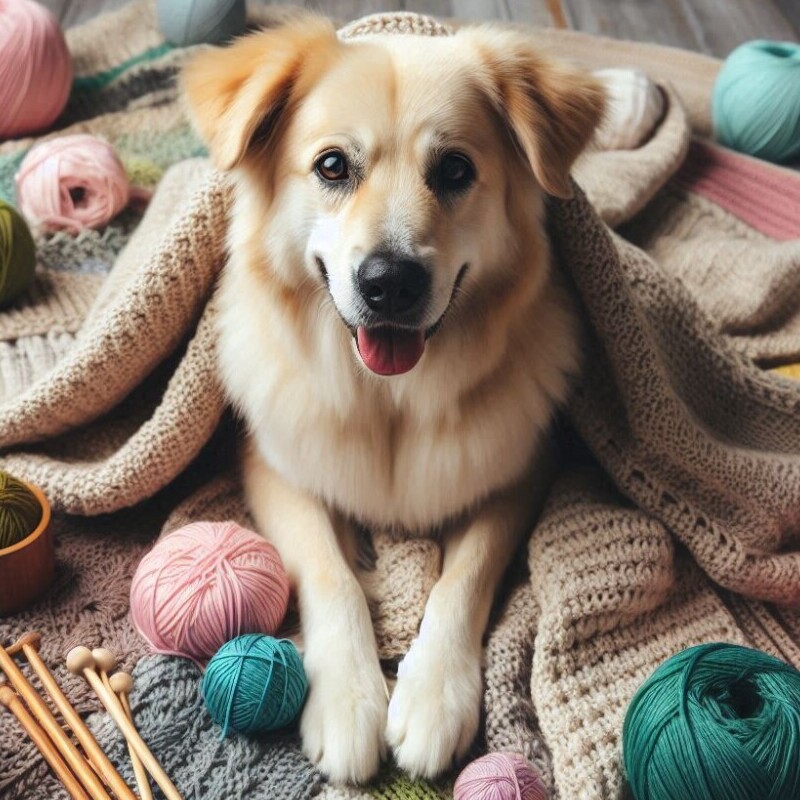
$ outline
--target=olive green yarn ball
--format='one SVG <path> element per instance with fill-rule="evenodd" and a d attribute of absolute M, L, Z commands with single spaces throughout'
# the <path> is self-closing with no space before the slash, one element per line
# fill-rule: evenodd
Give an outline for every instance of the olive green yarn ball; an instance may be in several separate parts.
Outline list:
<path fill-rule="evenodd" d="M 0 469 L 0 549 L 12 546 L 21 541 L 33 532 L 41 521 L 43 510 L 37 498 L 24 483 Z"/>
<path fill-rule="evenodd" d="M 18 296 L 30 286 L 33 281 L 36 261 L 35 254 L 35 245 L 27 223 L 18 211 L 0 199 L 0 308 L 10 305 Z"/>
<path fill-rule="evenodd" d="M 716 643 L 687 648 L 662 664 L 638 690 L 627 711 L 623 728 L 623 756 L 625 771 L 635 800 L 797 800 L 800 796 L 800 671 L 761 651 L 735 645 Z"/>

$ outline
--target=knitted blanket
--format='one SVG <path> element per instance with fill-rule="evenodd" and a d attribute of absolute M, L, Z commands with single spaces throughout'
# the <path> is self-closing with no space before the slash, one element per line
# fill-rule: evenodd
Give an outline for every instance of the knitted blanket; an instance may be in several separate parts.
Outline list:
<path fill-rule="evenodd" d="M 689 139 L 708 130 L 707 102 L 717 62 L 689 53 L 552 31 L 530 31 L 538 45 L 592 66 L 637 65 L 664 83 L 669 109 L 651 140 L 636 151 L 590 154 L 575 168 L 576 198 L 548 203 L 548 223 L 558 264 L 573 288 L 585 321 L 586 365 L 566 412 L 563 467 L 528 545 L 528 558 L 509 579 L 492 619 L 485 647 L 484 726 L 475 750 L 517 750 L 538 764 L 554 797 L 606 800 L 622 793 L 620 735 L 625 708 L 636 688 L 663 659 L 688 645 L 715 640 L 751 644 L 800 666 L 800 384 L 767 368 L 800 362 L 800 176 Z M 296 733 L 222 740 L 198 700 L 198 669 L 187 660 L 147 655 L 127 616 L 130 579 L 138 559 L 158 534 L 195 519 L 247 519 L 231 457 L 236 426 L 226 412 L 214 364 L 214 284 L 223 264 L 229 193 L 224 177 L 212 172 L 181 111 L 172 79 L 187 52 L 164 45 L 156 30 L 152 5 L 144 0 L 68 34 L 78 77 L 64 122 L 67 130 L 101 133 L 113 142 L 136 183 L 157 187 L 145 216 L 127 212 L 101 233 L 40 236 L 37 285 L 18 305 L 0 315 L 0 466 L 43 487 L 56 508 L 57 583 L 34 608 L 0 622 L 4 645 L 29 628 L 44 633 L 43 655 L 131 782 L 123 745 L 82 684 L 64 673 L 62 656 L 77 643 L 114 650 L 137 681 L 132 700 L 140 729 L 186 798 L 449 797 L 452 775 L 436 783 L 409 781 L 389 767 L 370 788 L 331 788 L 300 753 Z M 374 531 L 375 628 L 383 663 L 397 663 L 414 637 L 439 563 L 435 541 L 401 541 Z M 65 796 L 9 717 L 0 726 L 0 795 L 11 798 L 59 798 Z M 0 144 L 0 195 L 13 200 L 12 176 L 31 140 Z M 429 21 L 399 15 L 363 23 L 389 33 L 442 32 Z"/>

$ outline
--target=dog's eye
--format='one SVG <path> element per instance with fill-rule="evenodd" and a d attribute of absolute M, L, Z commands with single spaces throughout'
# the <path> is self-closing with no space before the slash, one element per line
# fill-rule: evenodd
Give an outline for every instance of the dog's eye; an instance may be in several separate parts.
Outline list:
<path fill-rule="evenodd" d="M 321 155 L 315 163 L 315 171 L 319 177 L 328 182 L 335 182 L 347 180 L 349 176 L 348 162 L 343 154 L 338 151 L 330 151 Z"/>
<path fill-rule="evenodd" d="M 464 155 L 457 153 L 450 153 L 445 156 L 439 164 L 434 177 L 435 188 L 440 191 L 448 192 L 463 192 L 475 181 L 475 170 L 470 160 Z"/>

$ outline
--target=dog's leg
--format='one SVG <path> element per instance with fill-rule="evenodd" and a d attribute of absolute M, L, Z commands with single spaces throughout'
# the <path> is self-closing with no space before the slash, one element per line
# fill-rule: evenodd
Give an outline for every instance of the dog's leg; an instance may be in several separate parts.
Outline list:
<path fill-rule="evenodd" d="M 474 517 L 445 536 L 443 571 L 428 600 L 419 633 L 398 669 L 398 680 L 389 706 L 387 736 L 398 764 L 413 776 L 434 777 L 451 766 L 453 759 L 466 753 L 478 729 L 482 687 L 481 664 L 483 635 L 497 587 L 512 555 L 531 524 L 531 492 L 529 483 L 527 490 L 520 487 L 489 500 Z"/>
<path fill-rule="evenodd" d="M 305 648 L 304 661 L 310 688 L 301 723 L 304 753 L 334 782 L 360 783 L 370 779 L 377 771 L 382 753 L 387 704 L 385 685 L 379 664 L 375 639 L 365 596 L 344 554 L 351 547 L 339 541 L 331 516 L 321 502 L 292 486 L 267 467 L 257 455 L 251 452 L 244 463 L 245 487 L 250 507 L 259 528 L 277 548 L 298 595 Z M 343 536 L 352 532 L 340 531 Z"/>

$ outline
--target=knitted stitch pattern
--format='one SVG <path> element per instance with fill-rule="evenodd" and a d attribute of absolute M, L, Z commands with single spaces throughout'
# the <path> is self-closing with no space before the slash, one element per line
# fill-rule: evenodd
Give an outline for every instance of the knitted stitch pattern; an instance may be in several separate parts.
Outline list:
<path fill-rule="evenodd" d="M 714 639 L 752 644 L 800 666 L 800 414 L 800 385 L 761 367 L 800 362 L 800 333 L 790 298 L 800 296 L 800 254 L 797 241 L 774 242 L 762 219 L 783 214 L 783 200 L 800 192 L 798 175 L 733 156 L 719 157 L 729 172 L 697 175 L 703 146 L 693 145 L 684 170 L 690 127 L 707 131 L 707 102 L 717 61 L 664 48 L 616 43 L 561 31 L 530 31 L 536 46 L 566 53 L 590 67 L 634 63 L 663 81 L 669 108 L 651 141 L 635 151 L 590 154 L 575 168 L 576 198 L 548 203 L 548 221 L 557 262 L 572 286 L 585 320 L 585 367 L 566 416 L 592 453 L 590 458 L 568 458 L 530 540 L 527 562 L 513 571 L 487 631 L 483 731 L 475 750 L 517 749 L 540 766 L 553 798 L 618 798 L 623 786 L 618 739 L 626 705 L 639 683 L 665 658 L 685 646 Z M 96 708 L 81 681 L 64 676 L 63 655 L 75 643 L 110 647 L 135 674 L 133 701 L 140 728 L 186 797 L 432 797 L 449 795 L 452 775 L 435 784 L 410 781 L 388 770 L 371 786 L 352 790 L 329 787 L 300 755 L 295 735 L 220 742 L 197 700 L 198 673 L 187 661 L 148 657 L 128 618 L 128 591 L 135 564 L 158 533 L 199 518 L 248 520 L 231 459 L 234 438 L 216 378 L 213 333 L 215 281 L 223 265 L 229 196 L 226 181 L 199 159 L 170 163 L 202 154 L 178 104 L 173 78 L 187 51 L 171 49 L 157 35 L 152 4 L 142 1 L 69 33 L 78 76 L 64 130 L 86 129 L 110 137 L 129 170 L 159 186 L 145 217 L 123 216 L 104 232 L 76 239 L 40 238 L 41 265 L 35 290 L 0 318 L 0 466 L 42 485 L 55 505 L 59 576 L 51 592 L 26 613 L 0 621 L 3 644 L 32 628 L 45 634 L 43 654 L 84 714 Z M 414 636 L 441 558 L 435 542 L 408 543 L 373 530 L 364 568 L 369 571 L 373 615 L 382 658 L 389 672 Z M 65 797 L 9 717 L 0 728 L 0 794 L 11 799 Z M 0 193 L 8 191 L 9 179 L 31 141 L 0 144 Z M 730 188 L 729 175 L 755 176 L 761 212 L 756 219 Z M 447 33 L 435 22 L 391 15 L 385 26 L 406 35 Z M 91 719 L 103 743 L 127 770 L 121 745 L 99 714 Z M 374 18 L 354 26 L 359 35 L 377 31 Z"/>

